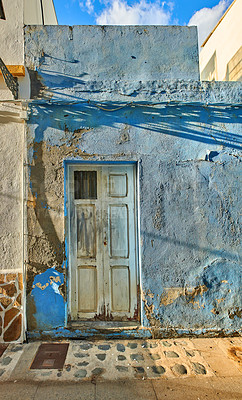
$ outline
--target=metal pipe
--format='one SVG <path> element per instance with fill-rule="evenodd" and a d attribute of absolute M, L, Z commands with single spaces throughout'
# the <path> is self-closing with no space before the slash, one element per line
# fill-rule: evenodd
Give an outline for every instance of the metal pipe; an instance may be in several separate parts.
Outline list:
<path fill-rule="evenodd" d="M 40 0 L 41 9 L 42 17 L 42 24 L 45 25 L 44 20 L 44 13 L 43 4 L 43 0 Z"/>

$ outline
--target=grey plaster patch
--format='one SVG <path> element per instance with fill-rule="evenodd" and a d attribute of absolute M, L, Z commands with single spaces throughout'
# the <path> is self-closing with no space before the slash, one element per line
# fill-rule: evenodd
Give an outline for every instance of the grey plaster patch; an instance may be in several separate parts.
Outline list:
<path fill-rule="evenodd" d="M 126 357 L 123 355 L 118 355 L 118 360 L 121 361 L 126 360 Z"/>
<path fill-rule="evenodd" d="M 105 369 L 101 368 L 96 368 L 92 370 L 92 374 L 96 376 L 98 376 L 102 375 L 105 371 Z"/>
<path fill-rule="evenodd" d="M 96 354 L 96 356 L 100 361 L 104 361 L 106 357 L 106 354 Z"/>
<path fill-rule="evenodd" d="M 152 366 L 152 369 L 155 374 L 159 374 L 160 375 L 165 373 L 165 368 L 161 366 Z"/>
<path fill-rule="evenodd" d="M 78 370 L 77 372 L 75 372 L 74 376 L 77 378 L 82 378 L 86 377 L 87 373 L 87 371 L 83 369 Z"/>
<path fill-rule="evenodd" d="M 127 347 L 128 347 L 132 349 L 138 348 L 137 347 L 137 343 L 131 343 L 133 342 L 129 343 L 128 342 Z"/>
<path fill-rule="evenodd" d="M 93 346 L 93 345 L 89 343 L 84 343 L 86 344 L 81 344 L 80 347 L 80 349 L 84 350 L 88 350 L 92 348 Z"/>
<path fill-rule="evenodd" d="M 156 360 L 160 359 L 160 355 L 157 353 L 153 353 L 155 354 L 150 354 L 151 359 Z"/>
<path fill-rule="evenodd" d="M 195 352 L 190 350 L 188 352 L 187 350 L 185 351 L 187 356 L 190 357 L 194 357 L 195 356 Z"/>
<path fill-rule="evenodd" d="M 144 360 L 144 358 L 142 354 L 131 354 L 130 356 L 131 360 L 135 361 L 139 361 Z"/>
<path fill-rule="evenodd" d="M 172 344 L 166 341 L 164 341 L 163 340 L 162 345 L 166 347 L 171 347 L 172 345 Z"/>
<path fill-rule="evenodd" d="M 175 364 L 172 368 L 172 370 L 176 373 L 180 375 L 185 375 L 187 374 L 187 370 L 185 366 L 181 364 Z"/>
<path fill-rule="evenodd" d="M 104 345 L 98 345 L 98 349 L 103 350 L 105 351 L 110 349 L 110 345 L 108 344 Z"/>
<path fill-rule="evenodd" d="M 125 346 L 122 344 L 118 343 L 117 346 L 117 350 L 120 352 L 124 352 L 125 350 Z"/>
<path fill-rule="evenodd" d="M 1 360 L 1 364 L 5 366 L 9 365 L 12 360 L 12 358 L 10 357 L 5 357 Z"/>
<path fill-rule="evenodd" d="M 81 362 L 76 365 L 80 366 L 86 366 L 90 363 L 85 361 L 83 362 Z"/>
<path fill-rule="evenodd" d="M 198 363 L 192 363 L 194 372 L 197 374 L 200 374 L 205 375 L 206 373 L 206 369 L 202 364 Z"/>
<path fill-rule="evenodd" d="M 76 353 L 73 355 L 77 358 L 80 358 L 89 357 L 89 354 L 85 353 Z"/>
<path fill-rule="evenodd" d="M 179 356 L 176 352 L 172 351 L 166 351 L 164 352 L 166 357 L 171 358 L 178 358 Z"/>
<path fill-rule="evenodd" d="M 0 369 L 0 376 L 2 376 L 4 374 L 5 370 L 6 369 Z"/>
<path fill-rule="evenodd" d="M 23 350 L 23 346 L 14 346 L 11 350 L 11 352 L 17 352 Z"/>
<path fill-rule="evenodd" d="M 128 367 L 124 366 L 116 366 L 116 369 L 120 372 L 127 372 L 128 371 Z"/>

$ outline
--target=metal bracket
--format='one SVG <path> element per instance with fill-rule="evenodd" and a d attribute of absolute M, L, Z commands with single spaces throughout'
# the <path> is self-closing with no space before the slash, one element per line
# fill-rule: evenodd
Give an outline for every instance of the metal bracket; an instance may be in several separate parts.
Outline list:
<path fill-rule="evenodd" d="M 0 59 L 0 69 L 2 73 L 4 79 L 7 86 L 12 93 L 14 97 L 15 100 L 19 99 L 18 98 L 18 93 L 19 85 L 16 77 L 15 77 L 11 74 L 1 58 Z"/>

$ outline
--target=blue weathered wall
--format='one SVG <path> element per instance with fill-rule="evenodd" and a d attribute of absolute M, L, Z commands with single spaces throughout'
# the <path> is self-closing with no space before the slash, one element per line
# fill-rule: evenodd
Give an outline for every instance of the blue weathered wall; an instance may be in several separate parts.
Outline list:
<path fill-rule="evenodd" d="M 241 274 L 239 256 L 239 235 L 241 135 L 241 83 L 203 83 L 196 81 L 169 80 L 165 81 L 157 80 L 156 72 L 145 81 L 137 70 L 136 80 L 129 80 L 128 66 L 123 66 L 126 79 L 114 79 L 117 72 L 109 71 L 95 79 L 95 70 L 88 80 L 77 87 L 70 84 L 77 75 L 76 62 L 70 65 L 66 54 L 69 50 L 63 46 L 63 60 L 55 63 L 53 43 L 58 42 L 69 28 L 51 30 L 53 37 L 48 37 L 50 27 L 30 28 L 26 30 L 27 63 L 32 79 L 33 97 L 39 97 L 30 106 L 30 114 L 27 128 L 29 176 L 28 225 L 28 329 L 36 336 L 42 331 L 61 336 L 82 336 L 94 334 L 95 330 L 84 331 L 67 329 L 68 277 L 68 259 L 65 255 L 64 174 L 64 160 L 107 161 L 137 161 L 139 165 L 140 206 L 141 302 L 141 328 L 122 333 L 137 336 L 151 336 L 155 337 L 185 333 L 229 333 L 239 331 L 241 323 Z M 60 84 L 46 78 L 46 71 L 52 65 L 53 69 L 62 66 Z M 43 51 L 43 64 L 31 58 L 37 47 Z M 114 28 L 129 35 L 131 27 Z M 45 307 L 51 309 L 51 314 L 45 318 L 43 311 Z M 155 59 L 153 68 L 158 68 Z"/>

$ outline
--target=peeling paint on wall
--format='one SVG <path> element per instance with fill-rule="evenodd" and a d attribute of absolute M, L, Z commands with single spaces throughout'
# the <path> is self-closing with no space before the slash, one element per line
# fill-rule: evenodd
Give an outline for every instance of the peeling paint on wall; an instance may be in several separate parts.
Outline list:
<path fill-rule="evenodd" d="M 74 60 L 70 48 L 63 59 L 55 62 L 52 43 L 45 38 L 50 28 L 40 28 L 26 28 L 26 40 L 28 52 L 37 43 L 40 58 L 44 56 L 44 64 L 32 58 L 30 51 L 26 59 L 28 67 L 33 70 L 38 68 L 38 78 L 44 84 L 44 90 L 37 95 L 49 97 L 48 103 L 43 97 L 31 104 L 27 131 L 29 176 L 28 223 L 28 328 L 36 338 L 41 329 L 54 334 L 74 337 L 98 334 L 95 329 L 75 329 L 64 324 L 66 306 L 65 302 L 69 277 L 68 262 L 68 252 L 65 246 L 64 185 L 64 162 L 139 162 L 140 253 L 141 265 L 141 327 L 131 331 L 123 330 L 123 335 L 158 337 L 166 335 L 223 333 L 240 331 L 241 315 L 239 243 L 240 233 L 239 215 L 241 155 L 241 110 L 239 106 L 241 85 L 238 81 L 235 85 L 220 83 L 204 83 L 193 81 L 148 81 L 137 75 L 136 80 L 131 79 L 132 71 L 125 70 L 126 80 L 115 78 L 114 72 L 106 72 L 105 83 L 96 70 L 91 74 L 75 75 L 79 57 Z M 50 304 L 51 295 L 58 304 L 49 319 L 42 312 L 43 304 Z M 58 292 L 53 291 L 50 276 L 60 277 Z M 55 35 L 69 41 L 69 31 L 60 29 Z M 57 71 L 53 80 L 50 71 L 54 64 Z M 52 275 L 53 264 L 57 275 Z M 72 43 L 76 40 L 74 28 Z"/>
<path fill-rule="evenodd" d="M 32 290 L 28 297 L 28 325 L 30 330 L 35 330 L 53 328 L 64 325 L 65 321 L 65 301 L 59 289 L 64 282 L 64 274 L 56 271 L 54 267 L 48 269 L 43 273 L 35 275 Z"/>

